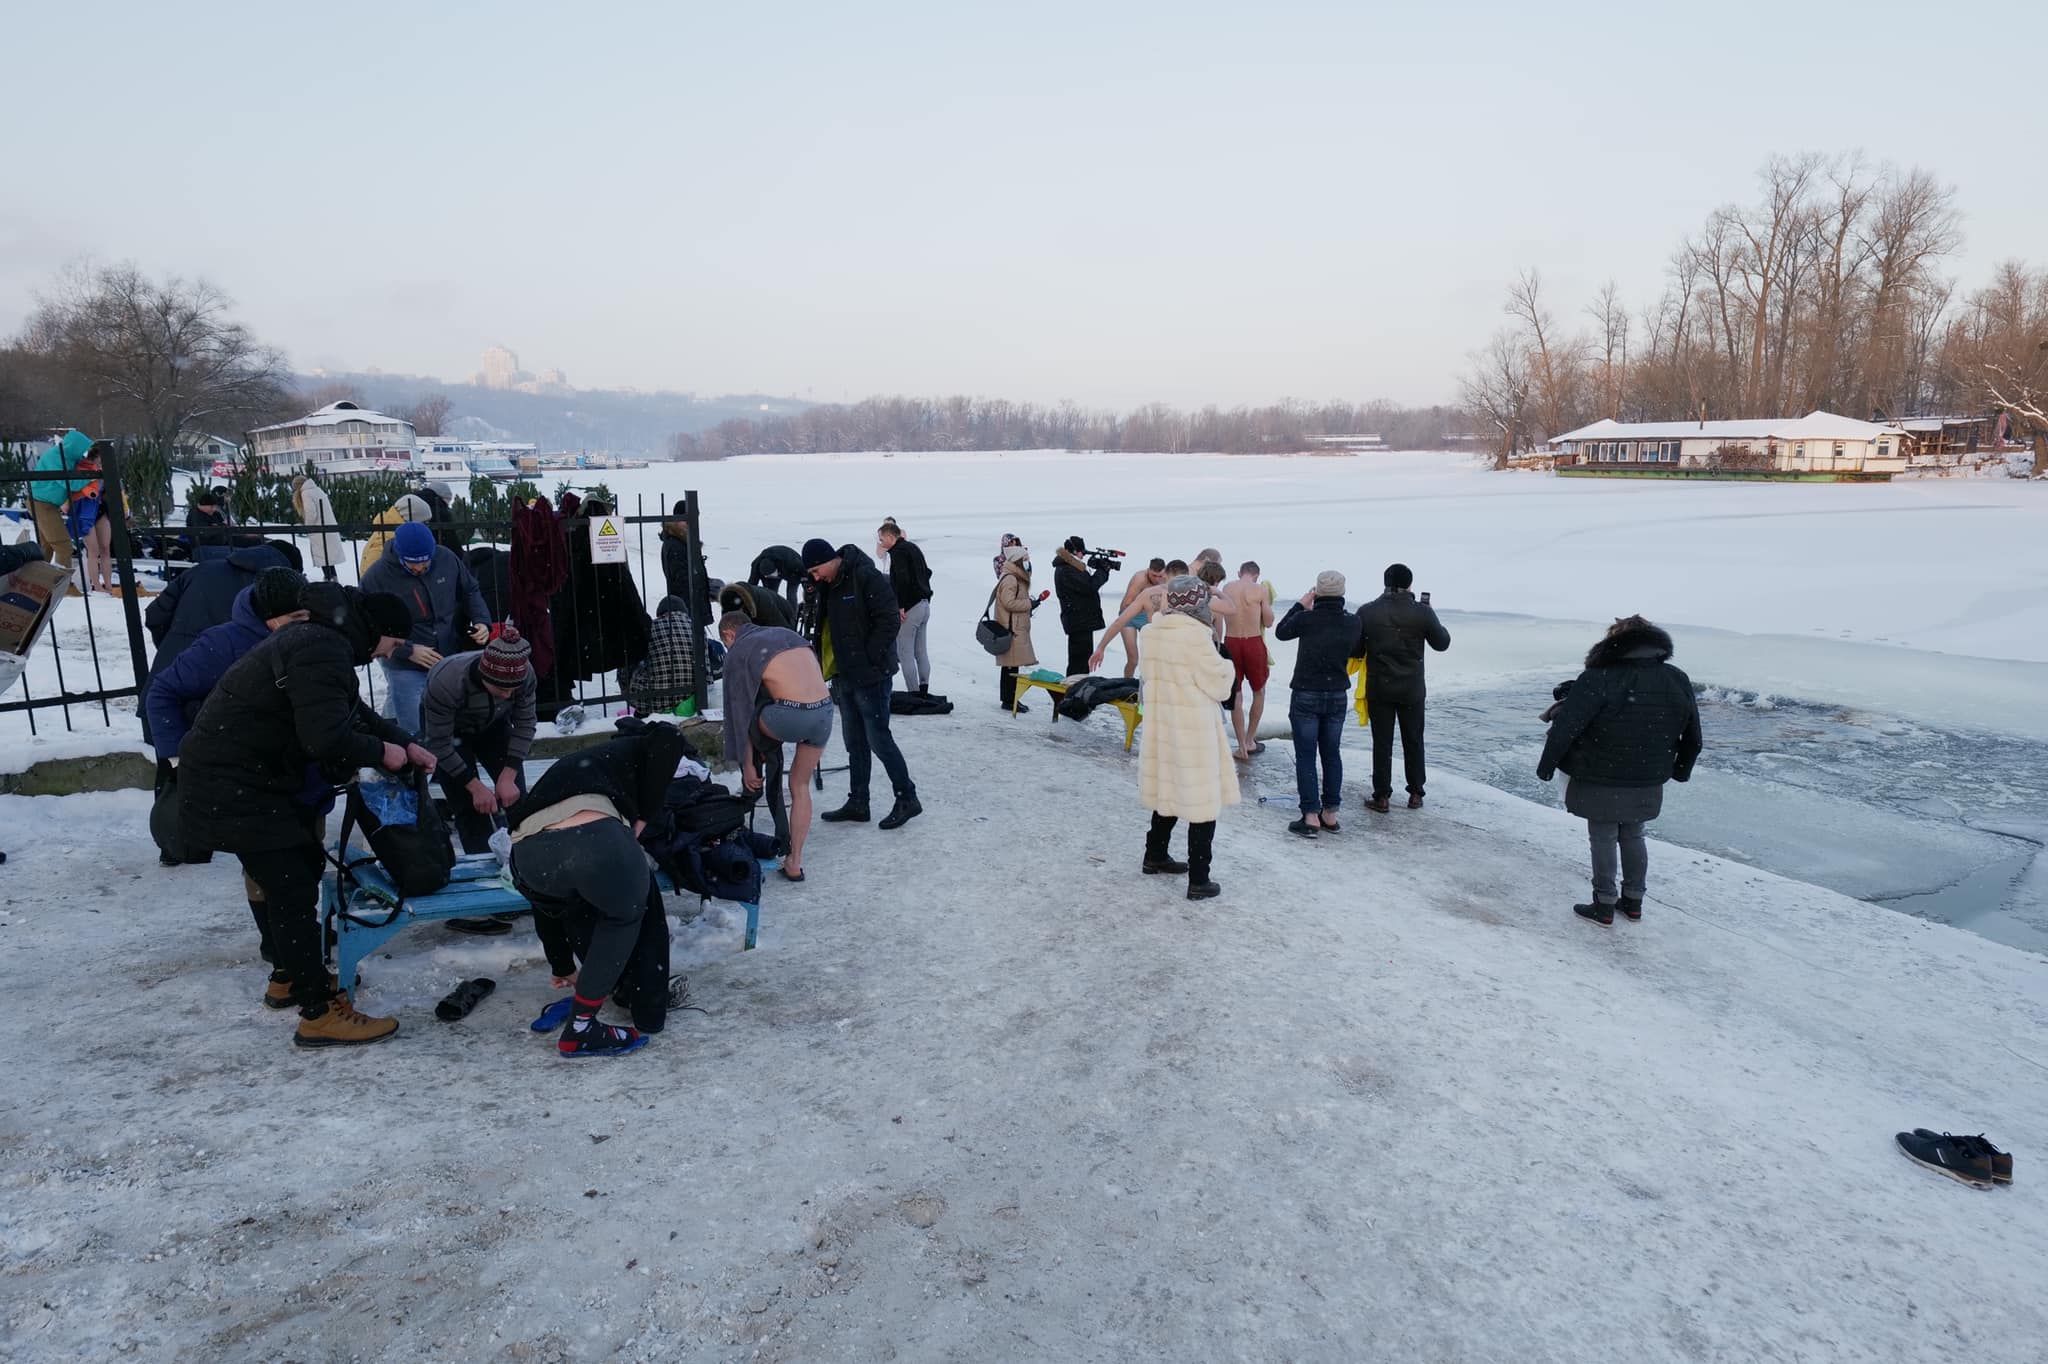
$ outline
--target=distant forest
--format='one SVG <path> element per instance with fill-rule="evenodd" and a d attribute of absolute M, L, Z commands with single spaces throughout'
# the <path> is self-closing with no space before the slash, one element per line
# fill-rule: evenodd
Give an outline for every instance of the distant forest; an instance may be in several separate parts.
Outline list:
<path fill-rule="evenodd" d="M 1471 441 L 1469 419 L 1454 407 L 1406 408 L 1384 401 L 1361 405 L 1288 402 L 1264 407 L 1204 408 L 1194 413 L 1156 404 L 1125 413 L 957 396 L 942 398 L 874 398 L 848 405 L 822 405 L 790 414 L 733 418 L 702 432 L 674 434 L 667 442 L 672 459 L 717 459 L 735 455 L 875 451 L 989 451 L 1049 449 L 1155 453 L 1285 453 L 1309 449 L 1312 436 L 1378 434 L 1390 449 L 1464 448 Z"/>

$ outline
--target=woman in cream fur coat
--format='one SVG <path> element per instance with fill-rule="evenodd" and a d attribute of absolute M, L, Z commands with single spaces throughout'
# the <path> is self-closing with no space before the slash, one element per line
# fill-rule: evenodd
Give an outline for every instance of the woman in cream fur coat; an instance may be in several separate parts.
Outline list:
<path fill-rule="evenodd" d="M 1216 649 L 1211 622 L 1210 589 L 1194 576 L 1181 576 L 1165 585 L 1165 613 L 1155 616 L 1144 632 L 1145 662 L 1143 672 L 1144 737 L 1140 758 L 1140 797 L 1152 814 L 1143 864 L 1145 874 L 1188 874 L 1188 899 L 1209 899 L 1221 892 L 1210 876 L 1215 824 L 1223 807 L 1239 803 L 1240 793 L 1222 706 L 1231 694 L 1233 667 Z M 1180 819 L 1188 820 L 1188 861 L 1171 860 L 1167 844 Z"/>

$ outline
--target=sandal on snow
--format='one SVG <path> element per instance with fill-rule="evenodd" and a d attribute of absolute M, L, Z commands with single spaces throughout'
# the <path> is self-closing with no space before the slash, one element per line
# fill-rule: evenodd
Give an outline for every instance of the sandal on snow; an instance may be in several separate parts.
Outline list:
<path fill-rule="evenodd" d="M 592 1018 L 573 1018 L 565 1025 L 558 1042 L 558 1052 L 566 1059 L 608 1058 L 628 1055 L 646 1045 L 650 1038 L 635 1029 L 601 1023 Z"/>
<path fill-rule="evenodd" d="M 792 883 L 803 883 L 806 879 L 805 873 L 799 872 L 793 874 L 785 868 L 778 868 L 778 874 L 784 879 Z"/>
<path fill-rule="evenodd" d="M 573 1011 L 575 1001 L 572 995 L 563 997 L 547 1005 L 530 1025 L 530 1030 L 539 1033 L 553 1031 L 563 1026 Z"/>

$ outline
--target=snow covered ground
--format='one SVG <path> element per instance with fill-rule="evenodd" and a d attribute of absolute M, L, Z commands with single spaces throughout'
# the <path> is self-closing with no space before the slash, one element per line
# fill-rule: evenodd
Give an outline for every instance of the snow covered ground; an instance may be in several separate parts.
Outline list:
<path fill-rule="evenodd" d="M 714 572 L 734 574 L 761 544 L 819 534 L 862 542 L 891 513 L 926 547 L 939 577 L 938 677 L 960 711 L 897 726 L 931 812 L 902 831 L 820 829 L 807 886 L 770 888 L 761 951 L 741 956 L 731 916 L 677 922 L 695 1002 L 642 1057 L 576 1068 L 523 1025 L 552 994 L 530 937 L 481 943 L 417 929 L 367 966 L 363 1004 L 404 1018 L 393 1044 L 351 1055 L 299 1055 L 257 999 L 263 978 L 232 862 L 162 871 L 144 829 L 145 793 L 0 800 L 0 996 L 10 1001 L 9 1102 L 0 1130 L 0 1357 L 38 1359 L 1241 1359 L 2034 1361 L 2047 1334 L 2048 959 L 1707 854 L 1658 844 L 1646 921 L 1602 931 L 1570 916 L 1584 879 L 1580 826 L 1558 811 L 1439 771 L 1427 812 L 1365 817 L 1311 847 L 1287 839 L 1290 750 L 1274 745 L 1217 840 L 1225 898 L 1197 907 L 1135 868 L 1144 821 L 1118 728 L 998 714 L 993 670 L 968 638 L 999 533 L 1024 534 L 1042 562 L 1069 532 L 1145 554 L 1256 556 L 1288 593 L 1333 563 L 1364 588 L 1397 556 L 1452 610 L 1453 652 L 1431 660 L 1441 767 L 1513 761 L 1519 696 L 1571 671 L 1595 621 L 1631 609 L 1668 621 L 1696 678 L 1741 692 L 1665 824 L 1704 808 L 1776 857 L 1799 854 L 1802 818 L 1847 862 L 1810 875 L 1879 883 L 1913 800 L 1896 788 L 1916 762 L 1977 765 L 1933 784 L 2034 790 L 1966 735 L 2043 740 L 2042 490 L 1988 483 L 1842 488 L 1558 484 L 1429 458 L 1293 460 L 848 457 L 608 474 L 615 489 L 704 490 Z M 2018 1157 L 2016 1186 L 1978 1194 L 1906 1163 L 1890 1134 L 1913 1125 L 1986 1132 Z M 1772 696 L 1805 727 L 1815 777 L 1804 799 L 1760 786 Z M 435 1022 L 433 1000 L 477 973 L 501 988 L 462 1024 Z M 1968 829 L 1913 823 L 1914 858 L 1952 857 Z M 1886 799 L 1861 814 L 1846 802 L 1861 762 Z"/>

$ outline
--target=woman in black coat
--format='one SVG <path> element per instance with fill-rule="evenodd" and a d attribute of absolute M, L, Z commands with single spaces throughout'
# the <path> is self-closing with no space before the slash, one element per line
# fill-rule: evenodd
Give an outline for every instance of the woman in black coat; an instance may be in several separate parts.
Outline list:
<path fill-rule="evenodd" d="M 400 729 L 361 703 L 354 670 L 389 652 L 409 634 L 411 615 L 400 599 L 324 582 L 308 586 L 301 601 L 309 620 L 283 627 L 230 667 L 206 699 L 179 751 L 179 815 L 183 840 L 196 848 L 234 853 L 263 894 L 276 969 L 271 978 L 301 1010 L 294 1044 L 305 1048 L 380 1042 L 397 1031 L 397 1020 L 359 1015 L 325 970 L 316 906 L 324 865 L 318 818 L 296 799 L 306 786 L 309 765 L 338 785 L 366 766 L 397 772 L 410 763 L 431 772 L 435 759 Z"/>
<path fill-rule="evenodd" d="M 1592 859 L 1594 903 L 1575 905 L 1576 914 L 1610 926 L 1617 906 L 1631 920 L 1640 920 L 1649 864 L 1643 826 L 1661 813 L 1662 789 L 1667 780 L 1688 781 L 1703 744 L 1696 698 L 1688 676 L 1669 662 L 1675 650 L 1668 634 L 1639 615 L 1618 619 L 1588 654 L 1584 673 L 1554 691 L 1557 702 L 1546 714 L 1552 725 L 1538 765 L 1538 776 L 1547 782 L 1560 769 L 1569 775 L 1565 807 L 1587 821 Z"/>

